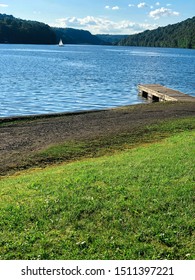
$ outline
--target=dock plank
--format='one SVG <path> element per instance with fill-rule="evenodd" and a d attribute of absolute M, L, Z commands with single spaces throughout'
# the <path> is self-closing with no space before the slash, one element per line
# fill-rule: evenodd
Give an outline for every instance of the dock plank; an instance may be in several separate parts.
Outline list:
<path fill-rule="evenodd" d="M 151 99 L 155 101 L 182 101 L 195 102 L 195 97 L 189 95 L 181 92 L 180 91 L 171 89 L 166 87 L 159 84 L 140 84 L 139 86 L 138 84 L 139 93 L 144 97 Z"/>

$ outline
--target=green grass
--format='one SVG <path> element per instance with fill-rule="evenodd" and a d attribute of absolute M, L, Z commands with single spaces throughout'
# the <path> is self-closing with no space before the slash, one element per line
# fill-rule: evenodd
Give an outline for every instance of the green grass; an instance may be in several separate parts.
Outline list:
<path fill-rule="evenodd" d="M 194 217 L 195 185 L 194 164 L 195 154 L 194 147 L 195 133 L 187 120 L 178 130 L 178 124 L 172 123 L 172 130 L 175 134 L 170 136 L 170 122 L 166 132 L 167 124 L 157 127 L 155 133 L 159 135 L 159 139 L 164 138 L 166 133 L 167 138 L 155 143 L 144 145 L 135 145 L 133 149 L 127 149 L 132 143 L 126 143 L 126 150 L 120 151 L 97 158 L 80 160 L 67 164 L 32 170 L 4 178 L 0 182 L 0 259 L 195 259 L 195 224 Z"/>

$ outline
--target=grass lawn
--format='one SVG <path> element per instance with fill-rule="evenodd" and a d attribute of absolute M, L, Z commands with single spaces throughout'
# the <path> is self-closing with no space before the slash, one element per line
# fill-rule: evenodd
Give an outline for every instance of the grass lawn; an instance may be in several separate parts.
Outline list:
<path fill-rule="evenodd" d="M 145 143 L 138 142 L 134 145 L 126 140 L 121 152 L 113 146 L 113 151 L 100 157 L 82 159 L 69 163 L 51 166 L 44 169 L 33 169 L 2 178 L 0 182 L 0 259 L 139 259 L 195 259 L 195 210 L 194 206 L 195 198 L 195 151 L 194 147 L 195 133 L 190 124 L 195 120 L 180 120 L 180 129 L 174 132 L 174 121 L 166 125 L 167 131 L 162 133 L 162 127 L 157 127 L 150 136 Z M 156 143 L 150 143 L 157 139 Z M 55 152 L 51 155 L 55 157 Z"/>

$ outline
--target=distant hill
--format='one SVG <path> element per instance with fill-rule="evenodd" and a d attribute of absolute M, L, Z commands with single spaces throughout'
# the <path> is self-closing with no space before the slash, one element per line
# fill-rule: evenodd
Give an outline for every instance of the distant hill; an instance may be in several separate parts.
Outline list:
<path fill-rule="evenodd" d="M 13 17 L 12 15 L 0 14 L 0 43 L 21 44 L 55 44 L 56 42 L 56 37 L 55 33 L 50 26 L 46 25 L 46 24 L 34 21 L 24 20 Z"/>
<path fill-rule="evenodd" d="M 88 31 L 69 28 L 54 28 L 49 26 L 43 23 L 35 21 L 24 20 L 13 17 L 12 15 L 0 14 L 0 43 L 19 44 L 57 44 L 61 38 L 65 44 L 93 44 L 95 45 L 108 44 L 101 39 L 94 35 L 93 35 Z"/>
<path fill-rule="evenodd" d="M 131 35 L 124 39 L 119 42 L 118 45 L 123 46 L 138 46 L 157 47 L 161 47 L 184 48 L 191 48 L 195 49 L 195 17 L 186 20 L 176 24 L 165 26 L 167 27 L 160 27 L 156 29 L 151 31 L 147 30 L 141 33 L 135 35 Z"/>
<path fill-rule="evenodd" d="M 70 28 L 52 28 L 56 35 L 57 41 L 58 43 L 61 37 L 62 41 L 63 39 L 63 43 L 68 44 L 85 44 L 98 45 L 107 44 L 106 42 L 96 36 L 91 34 L 90 32 L 85 30 L 81 30 Z"/>
<path fill-rule="evenodd" d="M 97 34 L 96 36 L 103 41 L 113 45 L 117 44 L 117 43 L 123 39 L 124 39 L 130 35 L 118 35 L 102 34 Z"/>
<path fill-rule="evenodd" d="M 0 43 L 19 44 L 57 44 L 61 38 L 65 44 L 80 44 L 103 45 L 137 46 L 163 47 L 184 48 L 191 48 L 195 49 L 195 17 L 186 20 L 182 22 L 164 27 L 160 27 L 152 31 L 147 30 L 141 33 L 134 35 L 110 35 L 106 34 L 92 35 L 89 31 L 70 28 L 55 28 L 40 22 L 20 19 L 13 17 L 12 15 L 0 14 Z"/>

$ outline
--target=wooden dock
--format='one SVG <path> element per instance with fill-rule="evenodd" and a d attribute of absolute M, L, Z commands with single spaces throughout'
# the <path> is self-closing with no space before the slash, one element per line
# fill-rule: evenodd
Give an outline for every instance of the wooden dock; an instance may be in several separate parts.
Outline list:
<path fill-rule="evenodd" d="M 159 84 L 147 84 L 141 85 L 142 84 L 138 85 L 139 93 L 141 96 L 151 100 L 155 102 L 164 101 L 182 101 L 195 102 L 195 97 L 185 94 L 179 91 L 167 88 Z"/>

